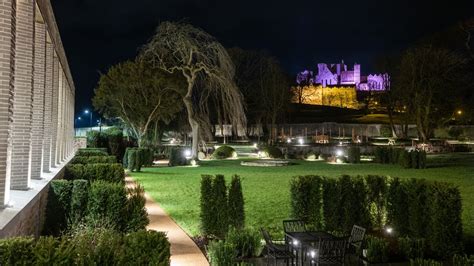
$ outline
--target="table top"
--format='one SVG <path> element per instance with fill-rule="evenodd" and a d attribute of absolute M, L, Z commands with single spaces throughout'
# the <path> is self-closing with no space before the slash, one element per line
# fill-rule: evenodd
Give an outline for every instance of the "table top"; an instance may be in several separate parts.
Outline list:
<path fill-rule="evenodd" d="M 305 244 L 308 244 L 317 242 L 321 240 L 329 239 L 333 239 L 337 237 L 327 232 L 321 231 L 308 231 L 306 232 L 289 232 L 285 233 L 288 237 L 294 240 L 297 240 Z"/>

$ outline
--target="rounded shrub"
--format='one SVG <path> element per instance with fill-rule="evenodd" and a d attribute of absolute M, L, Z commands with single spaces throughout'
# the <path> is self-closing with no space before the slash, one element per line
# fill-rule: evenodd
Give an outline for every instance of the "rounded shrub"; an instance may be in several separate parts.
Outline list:
<path fill-rule="evenodd" d="M 211 158 L 214 159 L 225 159 L 233 157 L 235 152 L 235 149 L 230 146 L 226 145 L 224 145 L 219 147 L 212 153 Z"/>
<path fill-rule="evenodd" d="M 169 166 L 178 166 L 187 165 L 187 160 L 185 154 L 186 148 L 182 147 L 176 147 L 171 150 L 170 155 L 169 162 Z"/>
<path fill-rule="evenodd" d="M 274 146 L 267 146 L 263 148 L 263 152 L 267 157 L 274 158 L 283 158 L 283 154 L 281 150 L 278 148 Z"/>

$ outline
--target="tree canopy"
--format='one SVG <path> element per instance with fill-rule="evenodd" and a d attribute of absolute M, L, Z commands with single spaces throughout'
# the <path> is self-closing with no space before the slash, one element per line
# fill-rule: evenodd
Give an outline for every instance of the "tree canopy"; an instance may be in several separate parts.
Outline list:
<path fill-rule="evenodd" d="M 159 25 L 155 34 L 149 42 L 142 49 L 140 57 L 154 66 L 170 73 L 180 74 L 188 84 L 179 91 L 187 111 L 188 120 L 192 130 L 192 158 L 197 157 L 199 139 L 211 138 L 210 132 L 211 126 L 209 115 L 211 98 L 219 118 L 224 122 L 233 124 L 236 133 L 239 128 L 246 128 L 246 118 L 242 103 L 242 96 L 234 81 L 234 66 L 225 48 L 212 36 L 206 32 L 189 24 L 177 22 L 164 22 Z"/>
<path fill-rule="evenodd" d="M 93 99 L 93 104 L 95 108 L 107 118 L 119 118 L 125 125 L 133 136 L 137 138 L 140 146 L 144 144 L 148 133 L 158 126 L 160 121 L 167 123 L 182 109 L 182 105 L 178 103 L 180 99 L 176 91 L 184 85 L 178 78 L 162 70 L 157 69 L 142 61 L 137 60 L 123 62 L 111 67 L 106 74 L 102 74 L 95 90 L 95 95 Z"/>

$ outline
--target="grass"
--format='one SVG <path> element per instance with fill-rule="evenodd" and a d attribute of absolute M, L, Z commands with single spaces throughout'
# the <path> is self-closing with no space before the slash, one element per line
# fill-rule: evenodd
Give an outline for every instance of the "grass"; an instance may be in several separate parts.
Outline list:
<path fill-rule="evenodd" d="M 424 178 L 428 180 L 449 182 L 458 185 L 463 198 L 463 214 L 464 232 L 470 236 L 474 236 L 474 153 L 463 153 L 428 156 L 428 169 L 404 169 L 396 165 L 383 165 L 372 163 L 337 165 L 321 162 L 295 161 L 296 165 L 284 167 L 258 167 L 240 166 L 240 160 L 227 160 L 203 161 L 199 167 L 164 167 L 146 168 L 138 173 L 131 173 L 134 178 L 144 185 L 145 189 L 186 232 L 192 236 L 199 235 L 199 218 L 200 178 L 201 174 L 224 174 L 229 183 L 232 175 L 237 174 L 241 176 L 246 210 L 246 224 L 255 228 L 265 227 L 274 233 L 280 232 L 282 220 L 288 218 L 290 214 L 289 182 L 292 176 L 313 174 L 331 177 L 337 177 L 343 174 L 358 175 L 378 174 L 403 178 Z"/>

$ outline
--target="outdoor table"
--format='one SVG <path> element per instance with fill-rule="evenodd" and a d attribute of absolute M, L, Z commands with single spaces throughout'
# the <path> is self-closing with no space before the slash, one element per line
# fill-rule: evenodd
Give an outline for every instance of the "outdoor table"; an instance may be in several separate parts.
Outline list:
<path fill-rule="evenodd" d="M 305 248 L 313 246 L 322 240 L 329 240 L 337 237 L 327 232 L 321 231 L 307 231 L 305 232 L 289 232 L 285 233 L 290 241 L 290 245 L 296 252 L 296 265 L 303 265 L 305 252 Z"/>

